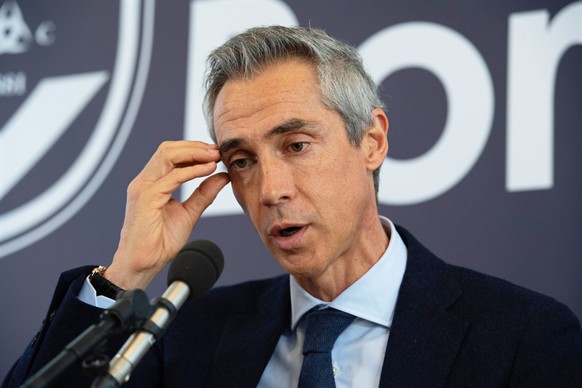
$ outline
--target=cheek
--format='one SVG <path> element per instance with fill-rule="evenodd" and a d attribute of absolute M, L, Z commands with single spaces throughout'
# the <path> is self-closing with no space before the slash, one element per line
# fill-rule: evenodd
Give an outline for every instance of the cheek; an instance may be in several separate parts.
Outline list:
<path fill-rule="evenodd" d="M 352 156 L 341 151 L 338 151 L 318 165 L 317 169 L 317 173 L 314 174 L 316 183 L 319 182 L 321 186 L 325 185 L 330 194 L 334 193 L 342 195 L 342 190 L 354 184 L 355 172 L 357 169 L 357 160 L 348 156 Z"/>
<path fill-rule="evenodd" d="M 326 169 L 322 174 L 322 181 L 325 181 L 325 186 L 319 190 L 325 191 L 325 194 L 328 198 L 328 202 L 332 202 L 335 210 L 339 208 L 343 208 L 340 214 L 353 211 L 366 192 L 369 182 L 369 176 L 361 158 L 358 158 L 353 152 L 338 152 L 336 156 L 331 160 Z"/>
<path fill-rule="evenodd" d="M 245 198 L 245 193 L 246 193 L 243 188 L 243 184 L 242 186 L 239 181 L 235 179 L 236 180 L 231 180 L 231 186 L 234 196 L 238 203 L 246 214 L 247 212 L 247 204 Z"/>
<path fill-rule="evenodd" d="M 258 226 L 257 222 L 258 222 L 260 208 L 260 204 L 258 201 L 258 193 L 252 190 L 257 186 L 244 184 L 239 180 L 235 180 L 231 181 L 231 185 L 235 198 L 245 214 L 256 228 Z"/>

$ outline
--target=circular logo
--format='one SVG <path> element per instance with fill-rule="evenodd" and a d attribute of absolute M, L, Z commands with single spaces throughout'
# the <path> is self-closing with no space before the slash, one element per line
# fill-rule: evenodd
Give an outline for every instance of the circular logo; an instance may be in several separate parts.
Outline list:
<path fill-rule="evenodd" d="M 154 0 L 107 2 L 32 2 L 26 5 L 13 0 L 7 0 L 0 7 L 0 98 L 0 257 L 4 257 L 33 243 L 61 226 L 83 207 L 101 185 L 118 158 L 132 128 L 144 91 L 149 69 L 154 29 Z"/>

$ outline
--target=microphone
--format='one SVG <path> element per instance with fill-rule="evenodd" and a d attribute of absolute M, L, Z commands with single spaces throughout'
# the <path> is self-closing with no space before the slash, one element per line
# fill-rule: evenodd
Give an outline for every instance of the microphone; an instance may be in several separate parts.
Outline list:
<path fill-rule="evenodd" d="M 98 324 L 93 324 L 71 342 L 54 358 L 34 375 L 25 381 L 21 387 L 25 388 L 40 387 L 48 386 L 54 379 L 60 375 L 75 362 L 84 358 L 92 352 L 103 341 L 111 334 L 120 332 L 133 325 L 146 319 L 150 314 L 152 310 L 145 292 L 141 290 L 124 291 L 115 303 L 101 314 L 100 321 Z"/>
<path fill-rule="evenodd" d="M 220 248 L 211 241 L 203 240 L 198 240 L 187 243 L 172 261 L 167 277 L 169 286 L 161 297 L 152 301 L 154 305 L 154 311 L 150 318 L 143 323 L 137 331 L 132 334 L 112 360 L 111 360 L 107 374 L 96 379 L 91 387 L 118 387 L 129 380 L 130 374 L 138 363 L 167 327 L 186 300 L 196 298 L 212 287 L 222 272 L 224 265 L 224 259 Z"/>

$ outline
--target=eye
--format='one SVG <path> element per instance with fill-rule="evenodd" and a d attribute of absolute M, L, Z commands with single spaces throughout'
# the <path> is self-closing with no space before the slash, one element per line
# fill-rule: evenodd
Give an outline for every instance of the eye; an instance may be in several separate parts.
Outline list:
<path fill-rule="evenodd" d="M 235 160 L 230 163 L 229 167 L 236 169 L 243 169 L 249 166 L 250 162 L 249 159 L 245 158 L 241 158 Z"/>
<path fill-rule="evenodd" d="M 295 152 L 300 152 L 304 150 L 308 145 L 308 143 L 306 142 L 296 142 L 289 145 L 289 147 L 290 151 Z"/>

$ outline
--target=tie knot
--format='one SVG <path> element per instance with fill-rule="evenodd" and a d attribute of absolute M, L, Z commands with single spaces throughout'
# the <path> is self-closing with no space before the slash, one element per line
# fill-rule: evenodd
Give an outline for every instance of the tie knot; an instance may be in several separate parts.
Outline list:
<path fill-rule="evenodd" d="M 331 352 L 334 344 L 338 337 L 350 324 L 356 317 L 352 315 L 332 308 L 327 308 L 310 312 L 306 317 L 306 322 L 305 339 L 303 349 L 303 354 L 315 352 L 318 353 Z"/>

